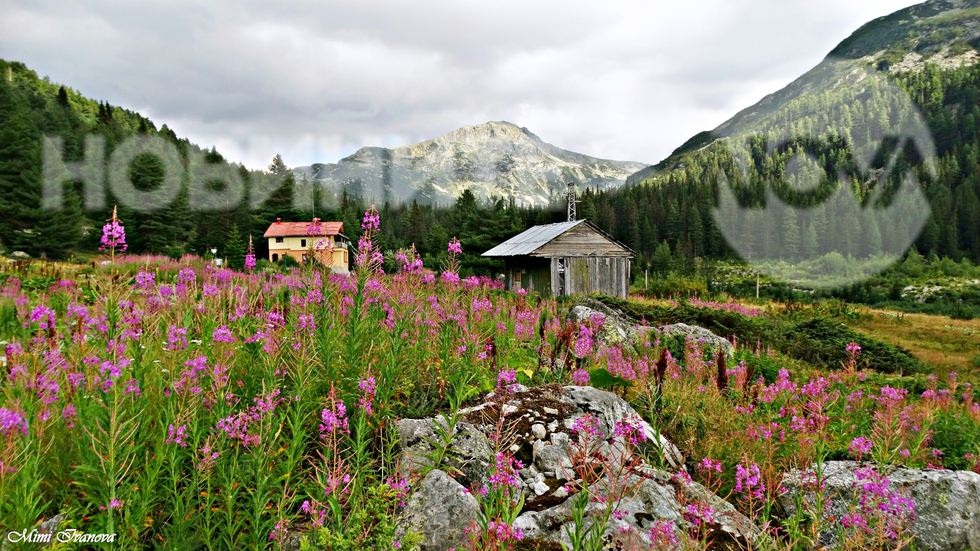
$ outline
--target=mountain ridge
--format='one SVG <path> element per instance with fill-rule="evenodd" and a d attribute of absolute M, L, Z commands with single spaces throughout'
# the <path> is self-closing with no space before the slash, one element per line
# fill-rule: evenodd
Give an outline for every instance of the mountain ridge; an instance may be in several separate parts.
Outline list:
<path fill-rule="evenodd" d="M 557 147 L 546 142 L 528 129 L 506 121 L 491 121 L 484 124 L 465 126 L 433 139 L 394 148 L 365 147 L 335 163 L 313 165 L 294 168 L 298 180 L 306 179 L 333 190 L 350 187 L 363 194 L 408 201 L 415 200 L 425 203 L 455 200 L 465 189 L 484 197 L 494 196 L 530 205 L 542 205 L 563 194 L 567 182 L 571 181 L 582 187 L 609 189 L 622 185 L 630 175 L 643 168 L 644 163 L 603 159 Z"/>
<path fill-rule="evenodd" d="M 855 60 L 891 74 L 909 70 L 920 71 L 929 63 L 934 63 L 944 70 L 980 63 L 980 0 L 930 0 L 869 21 L 843 40 L 817 65 L 784 87 L 765 96 L 755 103 L 741 110 L 713 130 L 701 132 L 693 136 L 658 163 L 644 168 L 627 179 L 627 184 L 638 184 L 655 180 L 673 168 L 682 168 L 682 159 L 688 154 L 711 145 L 729 129 L 739 125 L 747 125 L 746 120 L 752 117 L 760 119 L 785 104 L 807 93 L 816 93 L 815 86 L 828 86 L 835 69 L 835 63 L 842 60 Z"/>

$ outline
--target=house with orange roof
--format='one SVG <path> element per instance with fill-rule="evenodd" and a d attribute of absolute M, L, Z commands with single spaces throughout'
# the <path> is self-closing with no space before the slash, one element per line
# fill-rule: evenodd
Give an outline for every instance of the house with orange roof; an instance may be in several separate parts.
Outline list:
<path fill-rule="evenodd" d="M 284 222 L 278 217 L 276 222 L 271 224 L 263 236 L 268 239 L 269 261 L 276 262 L 288 255 L 300 263 L 305 263 L 314 258 L 335 271 L 346 272 L 349 264 L 348 251 L 350 241 L 343 233 L 343 222 L 325 222 L 315 217 L 312 222 Z"/>

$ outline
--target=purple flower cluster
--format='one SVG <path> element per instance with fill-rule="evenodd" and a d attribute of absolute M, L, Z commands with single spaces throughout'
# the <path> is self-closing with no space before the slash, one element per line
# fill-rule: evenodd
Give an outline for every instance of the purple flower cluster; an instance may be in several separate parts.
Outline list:
<path fill-rule="evenodd" d="M 765 486 L 761 478 L 761 473 L 757 464 L 750 464 L 748 467 L 744 467 L 740 464 L 736 464 L 736 484 L 735 491 L 744 495 L 756 499 L 764 499 Z"/>
<path fill-rule="evenodd" d="M 187 435 L 187 429 L 186 424 L 175 427 L 172 423 L 168 428 L 168 436 L 164 443 L 173 443 L 186 448 L 188 443 L 184 440 Z"/>
<path fill-rule="evenodd" d="M 873 445 L 870 439 L 863 437 L 855 437 L 852 441 L 849 447 L 849 451 L 856 459 L 860 460 L 871 453 Z"/>
<path fill-rule="evenodd" d="M 369 376 L 359 382 L 358 387 L 362 393 L 358 400 L 358 405 L 366 415 L 373 415 L 373 402 L 377 391 L 376 386 L 376 382 L 373 376 Z"/>
<path fill-rule="evenodd" d="M 119 220 L 113 220 L 104 225 L 102 234 L 100 250 L 109 250 L 114 252 L 117 248 L 121 252 L 126 251 L 127 247 L 124 227 Z"/>
<path fill-rule="evenodd" d="M 28 435 L 28 425 L 27 421 L 21 414 L 7 408 L 0 408 L 0 433 L 7 435 L 19 430 L 24 435 Z"/>
<path fill-rule="evenodd" d="M 461 243 L 458 239 L 454 237 L 453 239 L 449 241 L 448 247 L 447 249 L 449 253 L 454 254 L 462 254 L 462 248 Z"/>
<path fill-rule="evenodd" d="M 328 435 L 337 432 L 350 433 L 345 404 L 340 400 L 336 400 L 334 408 L 324 408 L 321 412 L 321 423 L 318 430 L 321 434 L 321 438 L 325 438 Z"/>

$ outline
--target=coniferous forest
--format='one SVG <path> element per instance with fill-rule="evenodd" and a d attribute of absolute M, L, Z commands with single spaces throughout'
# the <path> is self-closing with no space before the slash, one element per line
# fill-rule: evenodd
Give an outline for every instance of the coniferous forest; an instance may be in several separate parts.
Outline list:
<path fill-rule="evenodd" d="M 66 180 L 61 210 L 42 209 L 42 136 L 60 136 L 65 163 L 83 162 L 87 137 L 102 136 L 108 153 L 130 136 L 155 135 L 173 144 L 186 167 L 192 155 L 213 164 L 227 162 L 216 149 L 204 150 L 135 112 L 83 97 L 80 93 L 41 78 L 21 63 L 0 62 L 0 136 L 0 232 L 6 252 L 20 250 L 36 257 L 67 259 L 75 252 L 94 251 L 98 245 L 98 229 L 118 202 L 108 189 L 99 209 L 83 208 L 83 182 Z M 657 166 L 655 177 L 614 191 L 580 190 L 579 216 L 590 219 L 637 253 L 634 274 L 689 268 L 696 258 L 735 258 L 710 214 L 717 203 L 718 175 L 730 161 L 726 149 L 700 135 L 699 149 L 683 147 Z M 934 177 L 922 172 L 922 183 L 933 212 L 914 245 L 920 255 L 980 262 L 980 65 L 944 71 L 929 65 L 924 71 L 899 73 L 893 78 L 921 111 L 936 143 L 937 162 Z M 346 234 L 356 241 L 360 232 L 358 221 L 371 199 L 344 192 L 337 195 L 316 191 L 317 210 L 293 208 L 297 181 L 278 155 L 264 172 L 233 165 L 245 187 L 240 201 L 228 210 L 191 209 L 186 185 L 169 207 L 150 212 L 137 212 L 120 205 L 119 216 L 133 229 L 129 252 L 176 256 L 218 249 L 219 255 L 239 258 L 251 235 L 262 258 L 262 233 L 278 216 L 285 220 L 343 220 Z M 445 241 L 456 235 L 463 245 L 462 273 L 492 275 L 497 262 L 479 257 L 483 251 L 533 225 L 565 220 L 565 200 L 557 196 L 550 206 L 525 206 L 465 193 L 453 205 L 378 203 L 386 224 L 379 239 L 385 252 L 414 244 L 427 265 L 438 265 L 445 257 Z M 884 114 L 878 97 L 843 97 L 830 92 L 798 99 L 798 112 L 834 112 L 842 127 L 826 144 L 819 163 L 831 165 L 845 157 L 844 149 L 852 135 L 868 131 Z M 865 245 L 849 250 L 846 243 L 829 242 L 869 228 L 827 228 L 827 220 L 817 213 L 809 219 L 783 219 L 770 235 L 756 236 L 759 248 L 790 255 L 811 249 L 845 251 L 858 257 L 875 253 Z M 753 201 L 751 192 L 778 178 L 792 152 L 759 152 L 748 179 L 748 203 Z M 159 158 L 141 154 L 128 166 L 135 189 L 153 189 L 164 176 Z M 803 117 L 792 123 L 801 130 L 825 123 Z M 828 110 L 820 102 L 838 106 Z M 268 186 L 276 177 L 281 185 Z"/>

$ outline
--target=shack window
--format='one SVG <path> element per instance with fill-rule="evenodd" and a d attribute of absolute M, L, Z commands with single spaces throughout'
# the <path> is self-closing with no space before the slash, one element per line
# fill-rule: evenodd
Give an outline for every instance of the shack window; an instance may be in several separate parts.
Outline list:
<path fill-rule="evenodd" d="M 272 261 L 275 262 L 279 260 L 279 255 L 277 254 L 273 254 L 272 257 Z"/>
<path fill-rule="evenodd" d="M 307 245 L 307 240 L 305 239 L 301 239 L 301 247 L 304 247 L 304 249 Z"/>
<path fill-rule="evenodd" d="M 275 240 L 276 243 L 282 243 L 284 242 L 284 238 L 282 237 L 276 237 Z"/>

